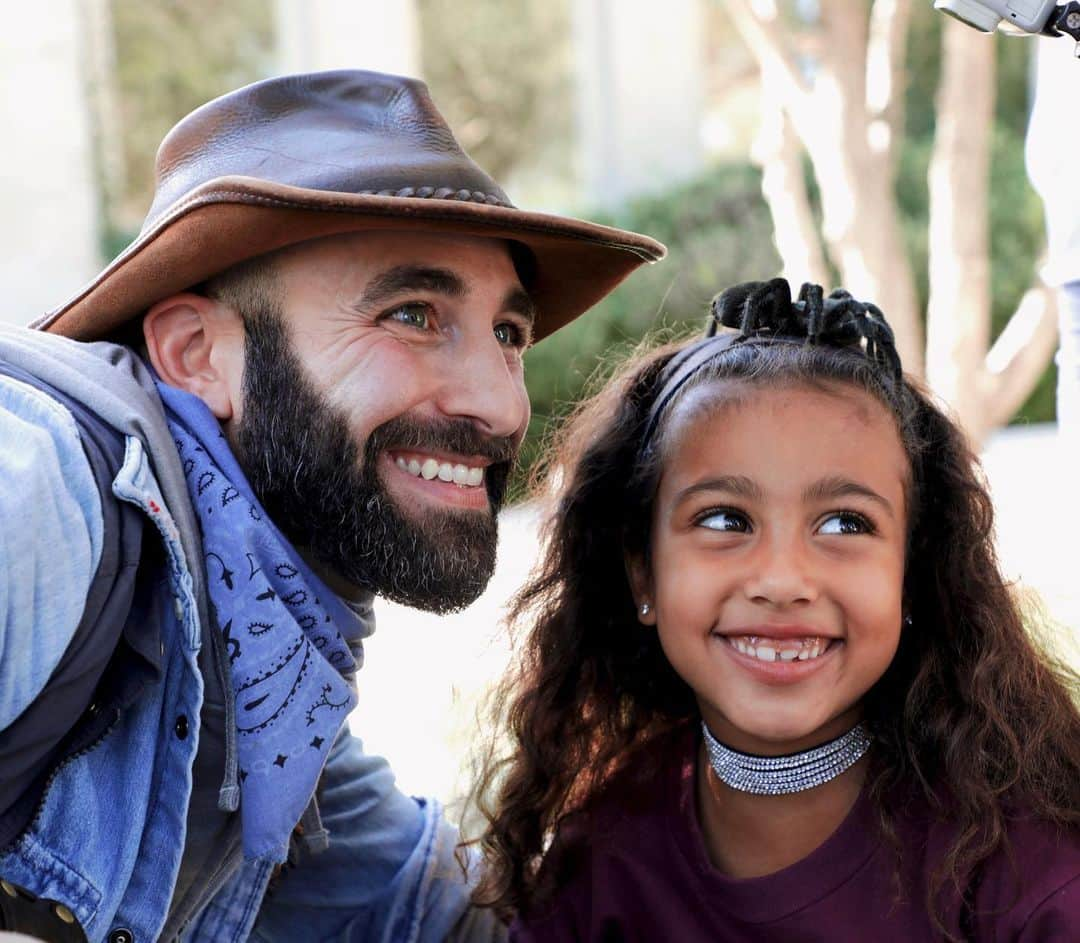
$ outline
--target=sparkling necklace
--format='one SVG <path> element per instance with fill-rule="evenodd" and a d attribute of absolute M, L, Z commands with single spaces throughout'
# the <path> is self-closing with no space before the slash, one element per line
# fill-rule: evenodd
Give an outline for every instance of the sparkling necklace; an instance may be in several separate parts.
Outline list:
<path fill-rule="evenodd" d="M 784 756 L 764 757 L 738 752 L 717 741 L 703 721 L 702 726 L 706 748 L 713 771 L 722 782 L 735 790 L 760 795 L 779 795 L 795 793 L 814 788 L 835 778 L 848 769 L 864 755 L 871 745 L 871 738 L 864 724 L 860 723 L 841 736 L 817 747 Z"/>

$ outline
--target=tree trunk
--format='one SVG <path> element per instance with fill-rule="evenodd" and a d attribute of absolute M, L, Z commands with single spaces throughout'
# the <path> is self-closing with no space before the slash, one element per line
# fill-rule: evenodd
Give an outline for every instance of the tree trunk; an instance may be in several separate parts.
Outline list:
<path fill-rule="evenodd" d="M 811 160 L 822 197 L 822 236 L 844 284 L 855 296 L 875 301 L 885 312 L 896 332 L 897 346 L 906 369 L 917 376 L 922 373 L 922 330 L 911 268 L 901 234 L 894 193 L 891 147 L 872 147 L 866 80 L 869 24 L 865 5 L 847 0 L 821 0 L 821 33 L 813 86 L 808 86 L 793 56 L 794 39 L 769 1 L 727 0 L 735 22 L 762 69 L 764 88 L 780 90 L 784 107 Z M 783 213 L 779 199 L 769 199 L 779 243 L 801 239 L 796 222 Z M 890 77 L 893 95 L 897 94 L 901 64 L 887 61 L 888 52 L 903 46 L 890 40 L 877 49 L 880 63 Z M 897 115 L 887 99 L 879 96 L 873 121 Z M 804 247 L 804 257 L 812 257 L 812 247 Z M 904 3 L 894 5 L 898 14 L 905 9 Z M 899 129 L 890 129 L 890 139 Z"/>
<path fill-rule="evenodd" d="M 896 330 L 897 347 L 906 369 L 917 376 L 923 372 L 923 334 L 912 272 L 898 219 L 890 148 L 872 148 L 871 142 L 872 120 L 867 103 L 867 70 L 869 23 L 865 5 L 844 0 L 822 0 L 821 21 L 825 33 L 817 81 L 818 114 L 803 117 L 804 137 L 822 193 L 823 233 L 844 285 L 856 296 L 877 302 Z M 900 64 L 888 68 L 896 91 Z M 887 101 L 879 105 L 882 115 L 890 109 Z"/>
<path fill-rule="evenodd" d="M 761 127 L 754 146 L 753 157 L 762 169 L 762 191 L 774 222 L 774 240 L 783 265 L 783 275 L 796 288 L 805 281 L 827 286 L 830 276 L 807 192 L 801 147 L 785 111 L 778 103 L 778 95 L 769 89 L 767 80 L 763 89 Z"/>
<path fill-rule="evenodd" d="M 990 293 L 988 205 L 989 159 L 994 107 L 995 43 L 963 24 L 949 20 L 943 26 L 942 75 L 936 105 L 936 130 L 929 172 L 930 217 L 928 266 L 930 291 L 927 318 L 927 378 L 932 388 L 952 406 L 973 441 L 980 442 L 986 432 L 987 412 L 980 393 L 980 376 L 989 342 L 991 300 Z"/>

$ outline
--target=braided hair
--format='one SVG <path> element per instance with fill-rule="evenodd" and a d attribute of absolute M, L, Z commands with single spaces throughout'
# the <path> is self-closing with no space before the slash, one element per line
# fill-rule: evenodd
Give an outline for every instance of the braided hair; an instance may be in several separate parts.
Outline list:
<path fill-rule="evenodd" d="M 637 353 L 598 394 L 580 406 L 559 434 L 535 489 L 550 505 L 541 566 L 513 604 L 510 624 L 521 633 L 515 663 L 493 700 L 496 725 L 509 739 L 495 739 L 477 793 L 490 825 L 480 841 L 489 865 L 475 899 L 507 916 L 538 906 L 566 880 L 584 843 L 582 824 L 610 789 L 650 797 L 661 773 L 654 758 L 698 717 L 695 697 L 664 657 L 656 632 L 638 622 L 624 562 L 628 554 L 648 558 L 652 509 L 664 460 L 673 407 L 698 386 L 736 384 L 746 387 L 847 388 L 864 391 L 884 405 L 896 423 L 910 469 L 904 600 L 912 624 L 904 624 L 895 660 L 863 700 L 864 716 L 876 739 L 866 786 L 886 839 L 896 835 L 897 794 L 916 795 L 956 827 L 940 873 L 923 890 L 929 912 L 945 934 L 939 893 L 948 882 L 965 887 L 982 861 L 1006 844 L 1007 803 L 1016 796 L 1028 813 L 1060 825 L 1080 827 L 1080 722 L 1075 703 L 1077 675 L 1055 664 L 1033 645 L 994 557 L 992 505 L 964 435 L 917 384 L 903 375 L 890 328 L 879 310 L 842 292 L 805 284 L 794 301 L 786 281 L 738 284 L 716 297 L 704 337 Z"/>

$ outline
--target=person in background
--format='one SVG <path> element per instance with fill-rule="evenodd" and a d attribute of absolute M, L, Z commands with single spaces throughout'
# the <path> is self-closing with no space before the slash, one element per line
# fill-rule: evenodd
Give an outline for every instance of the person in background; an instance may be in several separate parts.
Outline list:
<path fill-rule="evenodd" d="M 1026 142 L 1026 155 L 1030 180 L 1042 198 L 1047 229 L 1047 260 L 1042 272 L 1043 281 L 1057 289 L 1059 314 L 1059 335 L 1057 409 L 1059 432 L 1073 462 L 1080 463 L 1080 187 L 1077 170 L 1080 165 L 1080 123 L 1076 120 L 1080 105 L 1080 60 L 1073 55 L 1073 43 L 1066 39 L 1036 41 L 1035 94 Z"/>

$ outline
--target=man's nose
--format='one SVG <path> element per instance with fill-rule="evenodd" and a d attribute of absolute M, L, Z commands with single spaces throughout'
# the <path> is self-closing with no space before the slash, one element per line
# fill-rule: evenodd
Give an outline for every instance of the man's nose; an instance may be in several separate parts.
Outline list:
<path fill-rule="evenodd" d="M 789 607 L 812 602 L 817 598 L 818 589 L 808 548 L 794 535 L 773 534 L 762 540 L 749 563 L 748 575 L 744 585 L 744 592 L 750 601 L 778 608 Z"/>
<path fill-rule="evenodd" d="M 524 428 L 529 416 L 529 406 L 521 367 L 509 358 L 505 349 L 491 334 L 486 338 L 478 338 L 467 341 L 449 355 L 439 404 L 442 411 L 449 416 L 471 419 L 489 436 L 514 437 Z"/>

